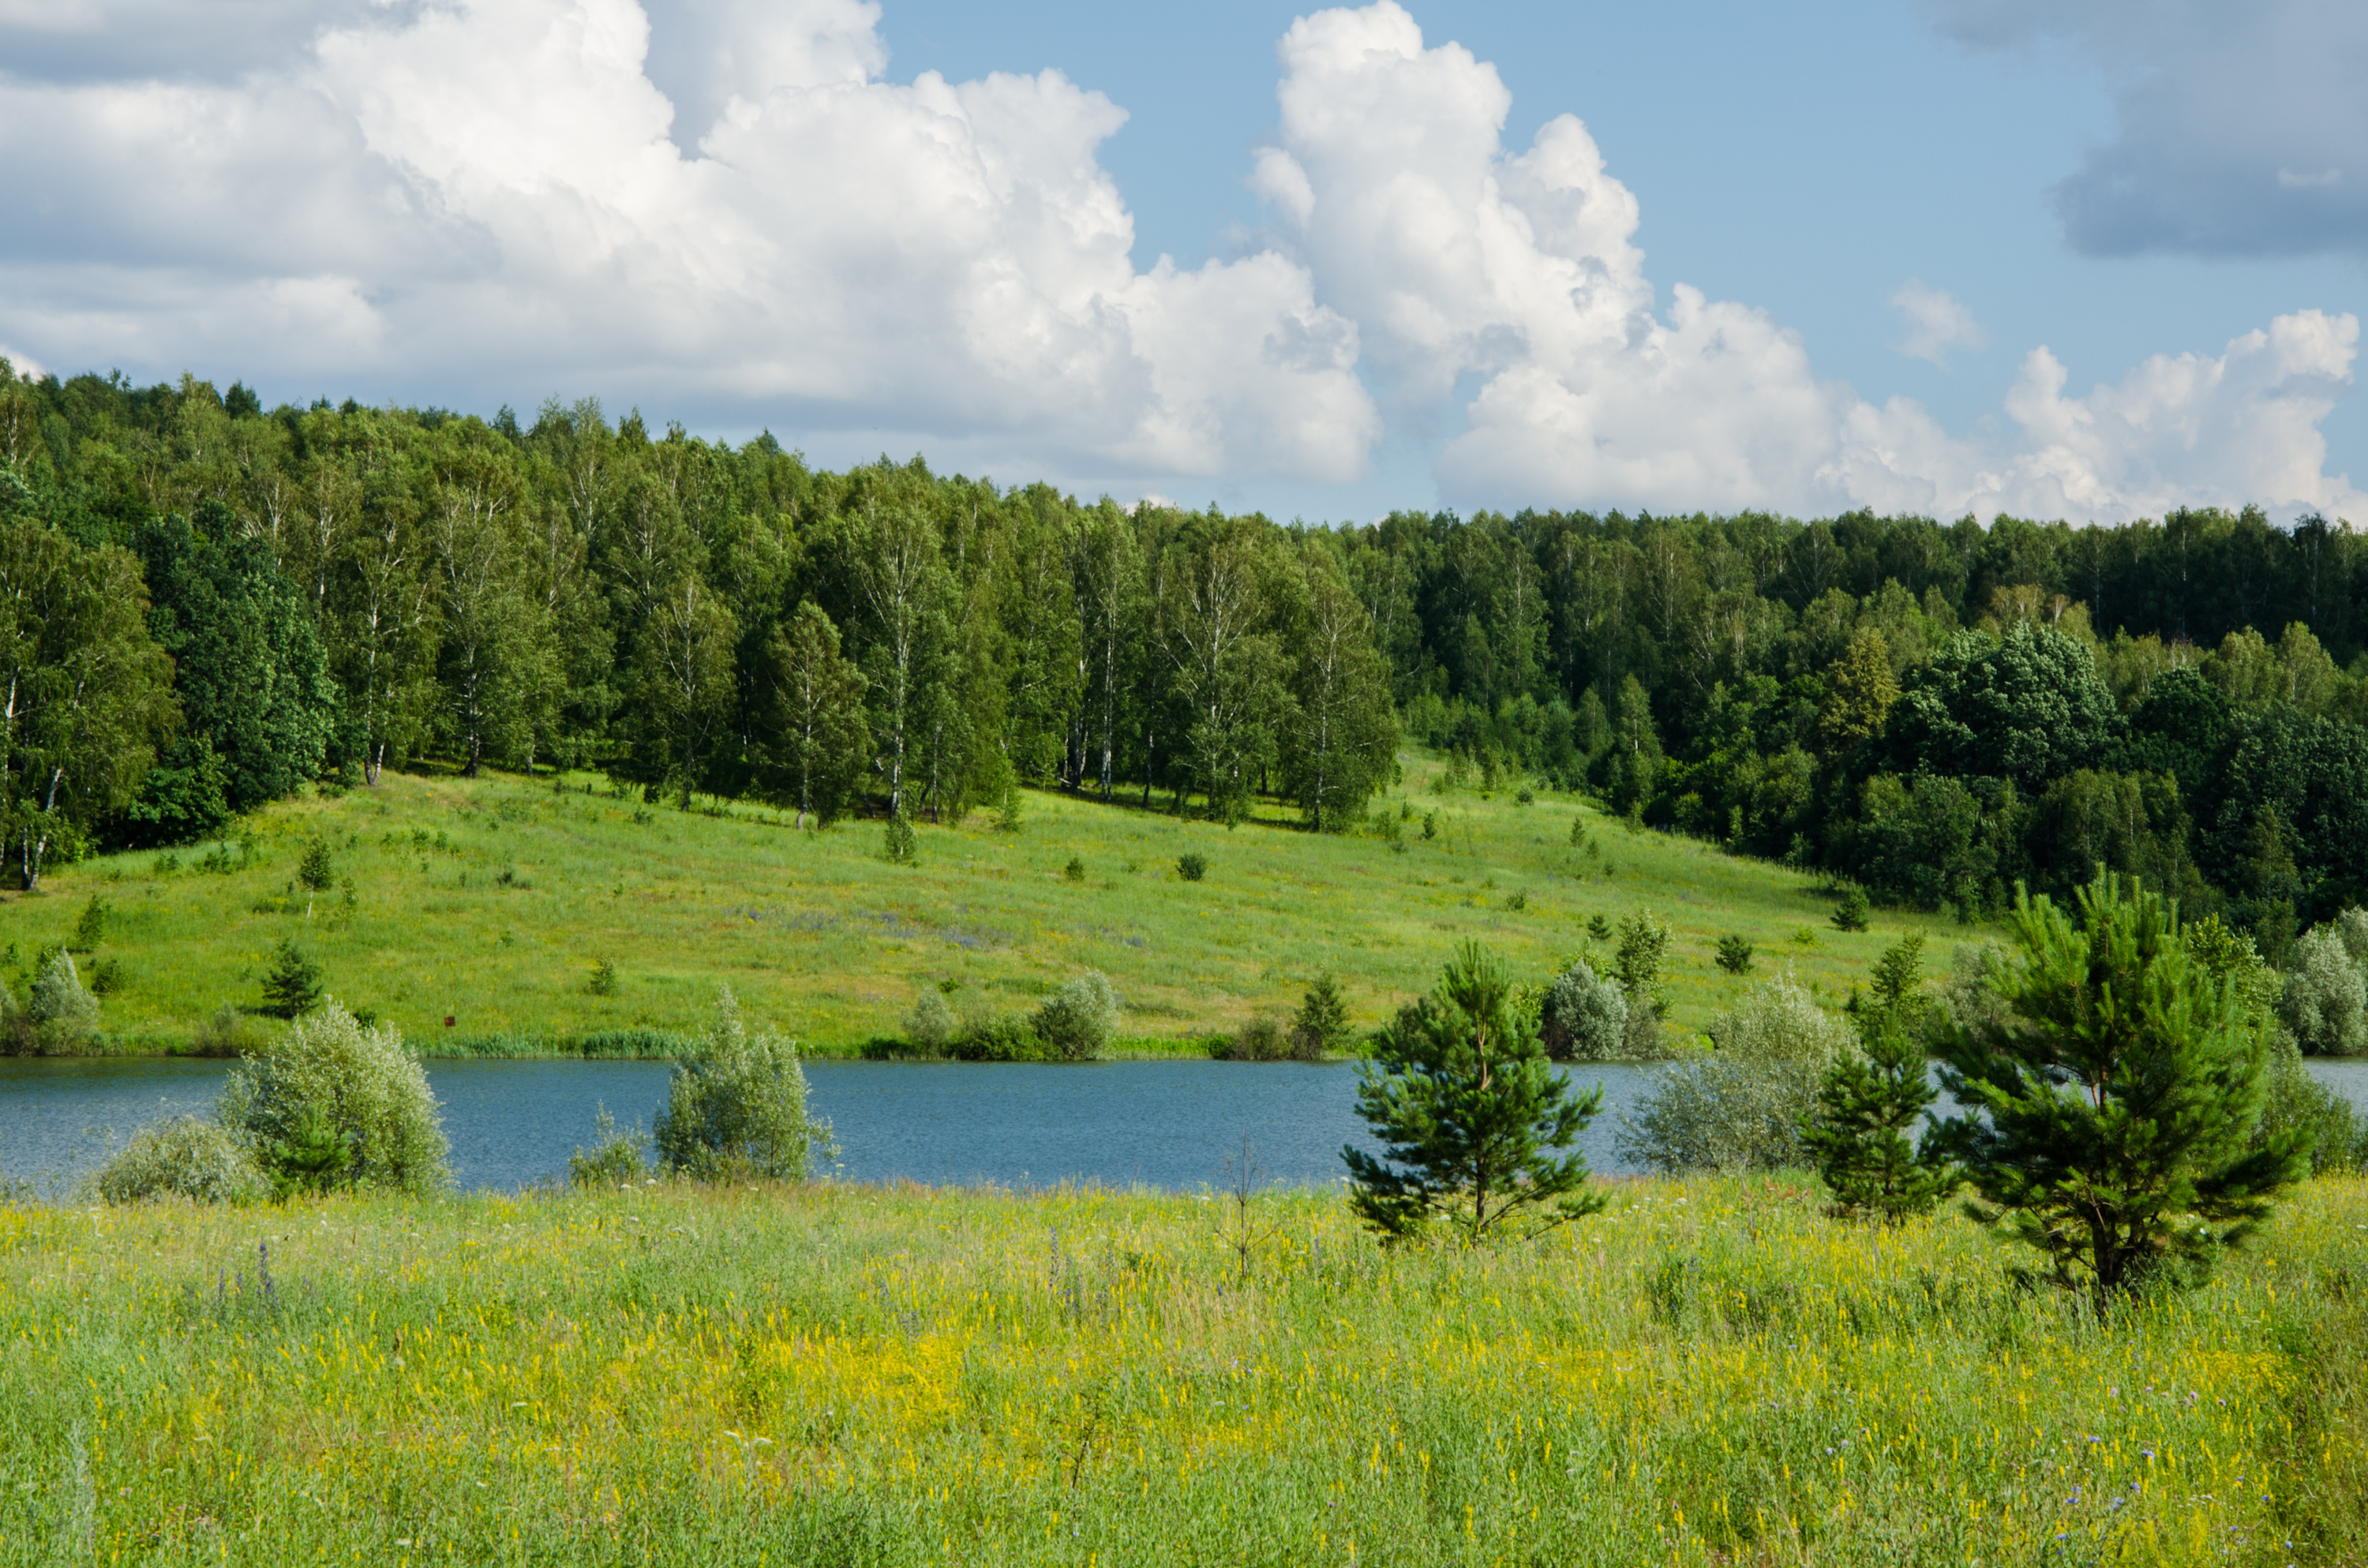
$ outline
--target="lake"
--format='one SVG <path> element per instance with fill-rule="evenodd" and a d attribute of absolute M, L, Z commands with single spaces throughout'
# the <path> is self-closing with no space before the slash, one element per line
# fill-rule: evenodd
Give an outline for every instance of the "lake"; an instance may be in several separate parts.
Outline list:
<path fill-rule="evenodd" d="M 1070 1064 L 956 1064 L 818 1061 L 806 1063 L 812 1110 L 832 1120 L 844 1179 L 1032 1187 L 1083 1181 L 1186 1190 L 1224 1185 L 1247 1137 L 1258 1180 L 1298 1184 L 1338 1180 L 1341 1145 L 1363 1138 L 1353 1107 L 1353 1064 L 1123 1062 Z M 664 1063 L 568 1061 L 457 1061 L 428 1063 L 462 1187 L 510 1189 L 564 1175 L 570 1152 L 593 1141 L 596 1112 L 604 1105 L 621 1125 L 650 1125 L 665 1098 L 668 1069 Z M 0 1059 L 0 1173 L 59 1192 L 144 1123 L 211 1107 L 228 1062 L 159 1059 Z M 1607 1106 L 1581 1141 L 1595 1171 L 1626 1172 L 1611 1148 L 1619 1109 L 1645 1094 L 1659 1067 L 1610 1064 L 1580 1070 L 1580 1083 L 1604 1082 Z M 2311 1070 L 2368 1110 L 2368 1061 L 2312 1062 Z"/>

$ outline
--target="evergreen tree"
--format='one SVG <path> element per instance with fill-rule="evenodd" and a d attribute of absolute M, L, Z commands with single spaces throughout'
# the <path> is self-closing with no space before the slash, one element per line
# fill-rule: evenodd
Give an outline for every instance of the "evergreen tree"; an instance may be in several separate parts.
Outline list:
<path fill-rule="evenodd" d="M 274 961 L 264 981 L 265 1012 L 291 1020 L 311 1011 L 322 1001 L 322 970 L 291 937 L 281 940 L 275 952 Z"/>
<path fill-rule="evenodd" d="M 2255 1141 L 2263 1104 L 2269 1043 L 2264 1013 L 2246 1003 L 2233 977 L 2216 975 L 2192 953 L 2169 901 L 2105 872 L 2078 893 L 2072 914 L 2044 898 L 2019 897 L 2012 921 L 2018 949 L 1988 980 L 1998 1006 L 1952 1032 L 1942 1083 L 1966 1112 L 1936 1129 L 1935 1150 L 1960 1162 L 1980 1201 L 1969 1210 L 2039 1250 L 2054 1279 L 2106 1296 L 2158 1278 L 2190 1278 L 2265 1218 L 2273 1198 L 2306 1172 L 2308 1153 L 2299 1133 Z"/>
<path fill-rule="evenodd" d="M 1922 1162 L 1908 1139 L 1937 1096 L 1918 1030 L 1926 1011 L 1919 991 L 1923 936 L 1915 932 L 1884 952 L 1876 963 L 1870 997 L 1853 999 L 1862 1050 L 1839 1056 L 1826 1074 L 1802 1140 L 1835 1200 L 1838 1213 L 1879 1218 L 1893 1223 L 1930 1210 L 1955 1183 L 1954 1172 Z"/>
<path fill-rule="evenodd" d="M 1345 999 L 1335 977 L 1327 972 L 1317 975 L 1308 987 L 1290 1028 L 1292 1053 L 1302 1060 L 1314 1060 L 1346 1051 L 1353 1040 Z"/>
<path fill-rule="evenodd" d="M 1553 1069 L 1533 1030 L 1519 1013 L 1511 983 L 1499 960 L 1470 941 L 1448 963 L 1433 994 L 1402 1010 L 1359 1074 L 1358 1110 L 1383 1146 L 1379 1158 L 1352 1145 L 1344 1148 L 1355 1212 L 1387 1240 L 1407 1240 L 1436 1220 L 1471 1244 L 1508 1227 L 1531 1234 L 1600 1210 L 1605 1197 L 1584 1189 L 1588 1170 L 1584 1155 L 1568 1150 L 1600 1108 L 1602 1086 L 1580 1096 Z"/>

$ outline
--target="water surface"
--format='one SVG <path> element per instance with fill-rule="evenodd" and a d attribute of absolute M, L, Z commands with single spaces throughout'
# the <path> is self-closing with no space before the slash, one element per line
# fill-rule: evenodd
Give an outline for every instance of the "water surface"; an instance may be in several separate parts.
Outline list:
<path fill-rule="evenodd" d="M 813 1111 L 832 1121 L 843 1178 L 1036 1187 L 1079 1180 L 1183 1190 L 1224 1186 L 1247 1138 L 1258 1179 L 1298 1184 L 1329 1182 L 1341 1176 L 1340 1147 L 1364 1138 L 1353 1104 L 1355 1068 L 1348 1063 L 1233 1063 L 1165 1061 L 1059 1064 L 909 1063 L 822 1061 L 806 1063 Z M 665 1099 L 668 1070 L 665 1063 L 569 1061 L 443 1061 L 427 1064 L 462 1187 L 509 1189 L 564 1176 L 569 1153 L 593 1140 L 596 1113 L 603 1105 L 621 1124 L 649 1126 Z M 0 1060 L 0 1173 L 60 1193 L 142 1125 L 212 1107 L 228 1063 L 160 1059 Z M 1605 1084 L 1605 1108 L 1580 1141 L 1593 1169 L 1610 1175 L 1633 1170 L 1612 1150 L 1619 1112 L 1646 1093 L 1659 1067 L 1609 1064 L 1577 1071 L 1581 1085 Z M 2310 1070 L 2368 1111 L 2368 1061 L 2311 1062 Z"/>

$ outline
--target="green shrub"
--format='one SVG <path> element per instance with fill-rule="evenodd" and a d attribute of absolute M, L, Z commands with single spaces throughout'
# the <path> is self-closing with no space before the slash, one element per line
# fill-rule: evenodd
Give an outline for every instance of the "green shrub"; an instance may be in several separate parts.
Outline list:
<path fill-rule="evenodd" d="M 245 1141 L 213 1119 L 186 1115 L 142 1129 L 98 1171 L 95 1184 L 99 1196 L 108 1204 L 126 1204 L 168 1196 L 207 1203 L 256 1201 L 270 1190 Z"/>
<path fill-rule="evenodd" d="M 1625 1050 L 1630 1008 L 1624 992 L 1610 978 L 1599 976 L 1586 961 L 1574 960 L 1546 992 L 1540 1004 L 1540 1036 L 1551 1058 L 1559 1061 L 1605 1061 L 1619 1057 Z"/>
<path fill-rule="evenodd" d="M 1861 932 L 1868 929 L 1871 915 L 1871 905 L 1864 890 L 1854 887 L 1848 890 L 1830 917 L 1833 926 L 1845 932 Z"/>
<path fill-rule="evenodd" d="M 1721 937 L 1716 947 L 1715 960 L 1720 968 L 1732 974 L 1745 975 L 1752 971 L 1755 954 L 1754 945 L 1748 939 L 1737 933 Z"/>
<path fill-rule="evenodd" d="M 1180 877 L 1187 881 L 1199 882 L 1205 877 L 1207 867 L 1205 857 L 1194 852 L 1189 852 L 1180 856 L 1177 862 L 1177 869 Z"/>
<path fill-rule="evenodd" d="M 643 1153 L 643 1137 L 638 1128 L 630 1133 L 619 1131 L 613 1116 L 601 1105 L 596 1115 L 596 1143 L 589 1153 L 579 1145 L 569 1159 L 570 1185 L 579 1188 L 604 1188 L 629 1185 L 645 1178 L 648 1166 Z"/>
<path fill-rule="evenodd" d="M 2368 1122 L 2344 1096 L 2312 1076 L 2294 1041 L 2281 1034 L 2272 1043 L 2263 1112 L 2253 1142 L 2259 1148 L 2289 1132 L 2302 1132 L 2310 1142 L 2313 1174 L 2354 1172 L 2368 1168 Z"/>
<path fill-rule="evenodd" d="M 1586 928 L 1589 937 L 1598 942 L 1610 939 L 1613 929 L 1611 922 L 1606 916 L 1599 913 L 1588 919 Z"/>
<path fill-rule="evenodd" d="M 1119 1027 L 1121 1009 L 1120 998 L 1105 975 L 1092 970 L 1064 984 L 1037 1009 L 1030 1021 L 1031 1031 L 1049 1054 L 1061 1061 L 1082 1061 L 1097 1058 Z"/>
<path fill-rule="evenodd" d="M 86 953 L 94 951 L 103 943 L 113 913 L 112 905 L 94 892 L 79 915 L 70 946 L 75 950 Z"/>
<path fill-rule="evenodd" d="M 1828 1068 L 1855 1048 L 1849 1028 L 1787 978 L 1757 986 L 1711 1025 L 1712 1054 L 1667 1070 L 1651 1092 L 1622 1116 L 1615 1142 L 1623 1157 L 1664 1173 L 1783 1168 L 1807 1164 L 1801 1133 Z"/>
<path fill-rule="evenodd" d="M 1219 1060 L 1240 1062 L 1270 1062 L 1289 1059 L 1292 1053 L 1289 1035 L 1271 1015 L 1258 1014 L 1247 1020 L 1230 1036 L 1218 1037 L 1220 1043 L 1211 1053 Z"/>
<path fill-rule="evenodd" d="M 1020 1062 L 1043 1060 L 1046 1051 L 1025 1018 L 984 1014 L 965 1020 L 961 1030 L 947 1049 L 947 1055 L 964 1062 Z"/>
<path fill-rule="evenodd" d="M 266 1014 L 292 1020 L 313 1010 L 320 1002 L 323 994 L 322 971 L 291 937 L 278 944 L 273 963 L 263 983 Z"/>
<path fill-rule="evenodd" d="M 944 1051 L 957 1034 L 957 1022 L 943 993 L 936 985 L 924 985 L 903 1021 L 905 1040 L 925 1051 L 937 1052 Z"/>
<path fill-rule="evenodd" d="M 706 1182 L 743 1179 L 803 1180 L 815 1154 L 830 1155 L 827 1125 L 807 1115 L 805 1078 L 793 1043 L 767 1029 L 750 1033 L 729 986 L 718 986 L 714 1017 L 696 1052 L 675 1064 L 667 1101 L 652 1131 L 660 1164 L 668 1171 Z"/>
<path fill-rule="evenodd" d="M 100 1003 L 83 984 L 72 955 L 62 949 L 51 954 L 40 967 L 31 985 L 26 1009 L 34 1051 L 46 1054 L 74 1054 L 93 1048 L 100 1038 Z"/>
<path fill-rule="evenodd" d="M 1086 880 L 1087 872 L 1085 865 L 1081 858 L 1073 855 L 1064 867 L 1064 876 L 1068 881 L 1081 883 Z"/>
<path fill-rule="evenodd" d="M 305 888 L 316 893 L 327 891 L 335 884 L 335 870 L 328 844 L 322 838 L 316 836 L 307 840 L 299 862 L 298 879 Z"/>
<path fill-rule="evenodd" d="M 913 864 L 917 858 L 917 837 L 910 822 L 900 813 L 890 817 L 885 826 L 883 853 L 886 859 L 894 864 Z"/>
<path fill-rule="evenodd" d="M 285 1138 L 272 1139 L 259 1151 L 259 1161 L 270 1177 L 275 1196 L 284 1199 L 295 1193 L 321 1195 L 352 1184 L 357 1174 L 357 1138 L 352 1132 L 336 1128 L 317 1108 L 305 1108 Z"/>
<path fill-rule="evenodd" d="M 1336 979 L 1329 972 L 1317 975 L 1308 987 L 1290 1028 L 1290 1053 L 1298 1060 L 1312 1061 L 1351 1053 L 1356 1035 L 1349 1021 L 1346 1003 Z"/>
<path fill-rule="evenodd" d="M 614 963 L 605 956 L 595 961 L 586 983 L 586 990 L 588 994 L 602 997 L 613 995 L 617 989 L 618 978 Z"/>
<path fill-rule="evenodd" d="M 333 1137 L 350 1142 L 354 1184 L 420 1195 L 449 1186 L 449 1146 L 424 1069 L 391 1025 L 367 1029 L 342 1006 L 330 999 L 279 1036 L 264 1041 L 230 1072 L 219 1104 L 218 1118 L 263 1156 L 276 1144 L 297 1150 L 305 1148 L 308 1119 Z"/>

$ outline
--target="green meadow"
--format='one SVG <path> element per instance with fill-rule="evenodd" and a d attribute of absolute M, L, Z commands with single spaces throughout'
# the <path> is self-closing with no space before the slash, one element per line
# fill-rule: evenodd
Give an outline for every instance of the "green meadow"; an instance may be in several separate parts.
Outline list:
<path fill-rule="evenodd" d="M 602 1033 L 695 1028 L 720 983 L 816 1054 L 846 1053 L 894 1034 L 920 986 L 974 989 L 1000 1010 L 1018 1011 L 1081 970 L 1103 971 L 1125 998 L 1124 1052 L 1190 1051 L 1261 1012 L 1286 1014 L 1319 971 L 1338 975 L 1363 1028 L 1428 987 L 1456 942 L 1479 938 L 1535 981 L 1588 946 L 1588 922 L 1648 909 L 1671 926 L 1667 985 L 1672 1034 L 1698 1031 L 1745 986 L 1781 970 L 1837 998 L 1907 926 L 1928 930 L 1935 971 L 1971 931 L 1939 920 L 1879 911 L 1870 930 L 1845 934 L 1829 922 L 1836 899 L 1811 877 L 1696 841 L 1634 828 L 1570 796 L 1444 789 L 1438 759 L 1408 756 L 1403 781 L 1374 804 L 1397 830 L 1318 836 L 1274 814 L 1227 827 L 1140 806 L 1028 792 L 1012 832 L 986 811 L 951 826 L 919 825 L 917 862 L 891 864 L 874 821 L 803 832 L 784 813 L 749 802 L 702 802 L 689 812 L 615 796 L 603 780 L 388 774 L 379 787 L 286 801 L 258 812 L 228 842 L 101 857 L 56 869 L 39 896 L 0 902 L 0 955 L 19 988 L 43 948 L 67 942 L 94 895 L 108 907 L 103 940 L 77 961 L 107 983 L 103 1022 L 117 1050 L 192 1050 L 222 1007 L 255 1010 L 277 945 L 291 937 L 321 965 L 329 994 L 393 1023 L 427 1051 L 561 1052 Z M 1754 972 L 1738 979 L 1714 964 L 1716 940 L 1733 932 L 1756 945 Z M 333 885 L 312 892 L 297 880 L 306 845 L 328 845 Z M 596 995 L 591 976 L 604 959 L 616 971 L 611 993 Z M 1206 859 L 1202 881 L 1178 874 L 1186 854 Z"/>

